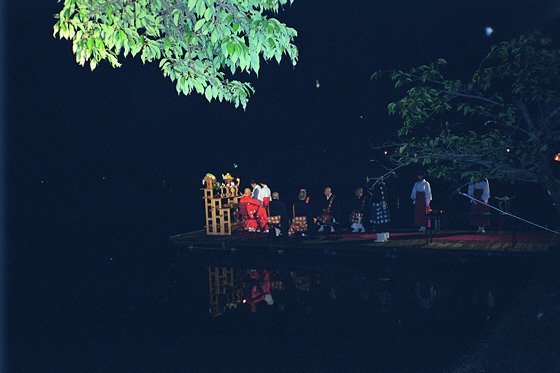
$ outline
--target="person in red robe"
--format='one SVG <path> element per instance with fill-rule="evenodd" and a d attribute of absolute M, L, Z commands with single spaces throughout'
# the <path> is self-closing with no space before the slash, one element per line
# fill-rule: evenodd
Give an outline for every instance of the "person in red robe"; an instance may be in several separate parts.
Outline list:
<path fill-rule="evenodd" d="M 251 284 L 250 287 L 250 292 L 246 300 L 251 306 L 251 311 L 256 312 L 258 303 L 264 300 L 268 305 L 273 305 L 273 299 L 271 295 L 271 286 L 270 275 L 267 270 L 248 270 Z"/>
<path fill-rule="evenodd" d="M 430 184 L 424 179 L 424 175 L 420 172 L 418 175 L 418 181 L 414 184 L 411 195 L 411 199 L 413 199 L 413 203 L 415 207 L 414 212 L 414 225 L 420 227 L 418 231 L 426 231 L 426 225 L 430 228 L 430 220 L 425 217 L 430 211 L 430 203 L 432 199 Z"/>
<path fill-rule="evenodd" d="M 266 210 L 259 201 L 251 197 L 251 190 L 247 187 L 244 191 L 244 195 L 239 202 L 239 212 L 244 222 L 244 229 L 250 232 L 261 232 L 268 233 L 267 218 Z"/>

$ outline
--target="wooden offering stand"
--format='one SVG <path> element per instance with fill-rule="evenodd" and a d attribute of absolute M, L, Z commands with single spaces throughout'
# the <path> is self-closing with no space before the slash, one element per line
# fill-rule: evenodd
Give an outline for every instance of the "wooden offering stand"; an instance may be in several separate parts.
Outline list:
<path fill-rule="evenodd" d="M 234 229 L 238 227 L 240 224 L 237 220 L 236 213 L 241 196 L 238 195 L 237 186 L 221 188 L 222 193 L 218 193 L 214 188 L 202 188 L 204 193 L 206 222 L 206 227 L 207 235 L 231 235 Z"/>

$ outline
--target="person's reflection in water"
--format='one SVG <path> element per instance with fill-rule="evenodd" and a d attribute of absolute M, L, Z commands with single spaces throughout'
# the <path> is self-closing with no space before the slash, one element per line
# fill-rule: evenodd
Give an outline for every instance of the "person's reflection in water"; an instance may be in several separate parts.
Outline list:
<path fill-rule="evenodd" d="M 271 295 L 271 286 L 270 275 L 267 270 L 257 270 L 253 269 L 247 271 L 249 276 L 249 282 L 248 293 L 246 299 L 247 303 L 251 306 L 251 311 L 256 313 L 257 309 L 257 304 L 263 300 L 268 306 L 273 305 L 274 301 Z"/>
<path fill-rule="evenodd" d="M 390 286 L 391 279 L 387 277 L 377 279 L 377 293 L 376 291 L 378 306 L 378 312 L 383 315 L 387 315 L 391 312 L 393 304 L 393 296 L 391 291 Z"/>
<path fill-rule="evenodd" d="M 420 308 L 426 312 L 430 311 L 435 301 L 437 294 L 436 290 L 435 290 L 433 282 L 425 279 L 421 279 L 416 283 L 416 287 L 415 291 L 416 295 Z"/>
<path fill-rule="evenodd" d="M 493 314 L 495 305 L 495 301 L 494 294 L 490 287 L 486 285 L 481 285 L 476 289 L 474 290 L 472 302 L 476 312 L 486 319 L 489 320 Z"/>

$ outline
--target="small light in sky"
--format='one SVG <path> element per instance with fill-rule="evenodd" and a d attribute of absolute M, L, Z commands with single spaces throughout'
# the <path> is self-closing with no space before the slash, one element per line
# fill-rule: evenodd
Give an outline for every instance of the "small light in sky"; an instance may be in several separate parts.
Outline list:
<path fill-rule="evenodd" d="M 557 153 L 554 158 L 555 161 L 560 161 L 560 153 Z"/>
<path fill-rule="evenodd" d="M 507 152 L 509 153 L 510 152 L 510 148 L 507 148 L 506 151 Z"/>
<path fill-rule="evenodd" d="M 238 166 L 238 164 L 234 163 L 233 166 L 235 168 L 239 167 Z"/>
<path fill-rule="evenodd" d="M 364 116 L 360 115 L 360 119 L 364 118 L 362 117 Z"/>
<path fill-rule="evenodd" d="M 491 36 L 494 31 L 492 27 L 487 26 L 486 28 L 485 26 L 485 32 L 486 36 Z"/>
<path fill-rule="evenodd" d="M 386 156 L 388 153 L 388 151 L 385 150 L 384 153 Z"/>
<path fill-rule="evenodd" d="M 320 87 L 320 83 L 318 79 L 316 79 L 316 88 L 319 88 Z"/>

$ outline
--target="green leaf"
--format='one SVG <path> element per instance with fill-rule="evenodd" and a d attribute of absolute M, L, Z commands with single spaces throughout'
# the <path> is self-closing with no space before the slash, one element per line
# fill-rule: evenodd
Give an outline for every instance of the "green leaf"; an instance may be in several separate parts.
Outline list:
<path fill-rule="evenodd" d="M 199 19 L 196 23 L 194 29 L 195 32 L 199 30 L 204 24 L 206 21 L 203 19 Z"/>
<path fill-rule="evenodd" d="M 230 41 L 227 45 L 227 50 L 230 56 L 233 56 L 235 51 L 235 43 L 231 42 Z"/>
<path fill-rule="evenodd" d="M 205 90 L 205 95 L 206 99 L 210 102 L 212 99 L 212 87 L 209 85 L 208 85 Z"/>

